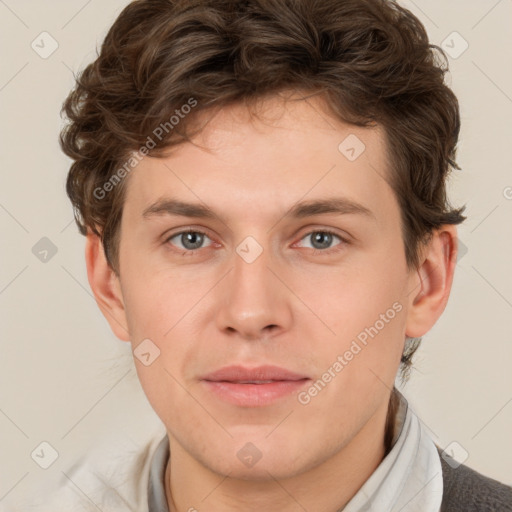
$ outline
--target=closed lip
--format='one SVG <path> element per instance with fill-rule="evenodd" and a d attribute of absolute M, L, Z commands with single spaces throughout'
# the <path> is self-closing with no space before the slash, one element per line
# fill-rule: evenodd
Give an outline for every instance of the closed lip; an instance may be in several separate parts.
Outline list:
<path fill-rule="evenodd" d="M 252 383 L 257 382 L 282 381 L 297 381 L 310 378 L 305 375 L 296 373 L 286 369 L 277 366 L 269 365 L 260 366 L 252 368 L 248 368 L 240 365 L 232 365 L 221 368 L 202 377 L 201 380 L 216 382 Z"/>

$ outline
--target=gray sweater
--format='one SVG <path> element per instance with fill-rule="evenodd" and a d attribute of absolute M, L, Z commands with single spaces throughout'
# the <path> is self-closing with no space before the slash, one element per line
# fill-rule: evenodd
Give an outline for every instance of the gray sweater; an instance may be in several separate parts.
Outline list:
<path fill-rule="evenodd" d="M 436 445 L 439 452 L 443 474 L 443 495 L 441 512 L 454 512 L 458 511 L 469 512 L 512 512 L 512 487 L 485 476 L 464 465 L 454 468 L 447 463 L 442 456 L 442 450 Z"/>

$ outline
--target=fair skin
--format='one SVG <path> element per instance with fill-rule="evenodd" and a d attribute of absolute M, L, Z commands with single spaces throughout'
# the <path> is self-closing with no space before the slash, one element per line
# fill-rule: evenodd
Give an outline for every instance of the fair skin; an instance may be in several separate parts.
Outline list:
<path fill-rule="evenodd" d="M 117 338 L 131 343 L 133 350 L 148 337 L 161 353 L 148 367 L 135 358 L 137 373 L 149 401 L 167 429 L 171 455 L 165 474 L 169 511 L 303 511 L 333 512 L 343 507 L 370 476 L 384 457 L 384 434 L 387 409 L 406 336 L 421 337 L 436 323 L 448 300 L 456 259 L 456 226 L 440 227 L 422 254 L 419 269 L 407 269 L 397 199 L 384 178 L 388 172 L 384 134 L 379 127 L 359 128 L 329 117 L 317 97 L 285 104 L 276 97 L 268 99 L 265 122 L 248 118 L 246 108 L 236 104 L 214 115 L 194 142 L 179 145 L 164 159 L 146 157 L 129 176 L 123 212 L 119 251 L 119 276 L 115 275 L 105 259 L 100 240 L 92 234 L 87 236 L 86 256 L 89 281 L 97 301 Z M 264 406 L 242 406 L 227 401 L 209 389 L 202 376 L 232 363 L 251 368 L 270 363 L 307 377 L 302 387 Z M 349 347 L 358 334 L 374 324 L 394 304 L 402 307 L 307 405 L 298 401 L 299 391 L 306 392 Z M 345 197 L 372 212 L 321 213 L 298 218 L 286 215 L 298 202 Z M 186 217 L 163 212 L 143 217 L 144 210 L 165 197 L 206 206 L 221 218 Z M 349 134 L 355 134 L 367 147 L 355 161 L 349 161 L 337 148 Z M 235 249 L 250 235 L 264 251 L 250 264 Z M 236 454 L 250 441 L 262 457 L 249 468 Z M 176 234 L 188 228 L 207 234 L 190 239 Z M 326 228 L 336 235 L 319 237 Z"/>

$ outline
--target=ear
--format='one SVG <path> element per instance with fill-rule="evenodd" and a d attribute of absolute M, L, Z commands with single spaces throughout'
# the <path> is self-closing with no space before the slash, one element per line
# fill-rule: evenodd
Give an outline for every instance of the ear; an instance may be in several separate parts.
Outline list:
<path fill-rule="evenodd" d="M 412 273 L 409 283 L 407 320 L 405 335 L 414 338 L 423 336 L 431 329 L 443 312 L 447 303 L 451 289 L 455 269 L 458 245 L 456 225 L 444 225 L 433 232 L 431 240 L 422 255 L 422 262 L 419 268 Z"/>
<path fill-rule="evenodd" d="M 103 245 L 99 236 L 89 231 L 86 237 L 85 256 L 89 283 L 97 303 L 116 337 L 124 341 L 130 341 L 123 298 L 119 279 L 107 261 L 104 251 Z"/>

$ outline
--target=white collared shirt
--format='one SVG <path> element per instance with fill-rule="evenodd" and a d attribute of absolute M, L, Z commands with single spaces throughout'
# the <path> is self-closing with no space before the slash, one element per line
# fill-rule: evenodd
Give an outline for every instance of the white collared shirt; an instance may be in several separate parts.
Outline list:
<path fill-rule="evenodd" d="M 427 431 L 402 394 L 398 392 L 401 399 L 395 420 L 395 427 L 398 435 L 390 451 L 356 494 L 342 510 L 346 512 L 386 511 L 395 512 L 440 512 L 443 491 L 443 482 L 441 462 L 436 446 Z"/>
<path fill-rule="evenodd" d="M 93 512 L 154 512 L 168 512 L 165 494 L 164 476 L 169 454 L 168 438 L 163 424 L 159 424 L 148 440 L 140 444 L 131 440 L 112 438 L 80 459 L 61 476 L 55 492 L 49 492 L 47 487 L 42 488 L 39 500 L 30 502 L 31 508 L 26 504 L 9 506 L 9 512 L 25 512 L 32 510 L 39 512 Z M 395 435 L 391 449 L 373 473 L 344 508 L 341 512 L 439 512 L 442 498 L 443 484 L 441 463 L 435 444 L 403 395 L 399 393 L 400 400 L 395 419 Z M 5 510 L 0 502 L 0 511 Z"/>

